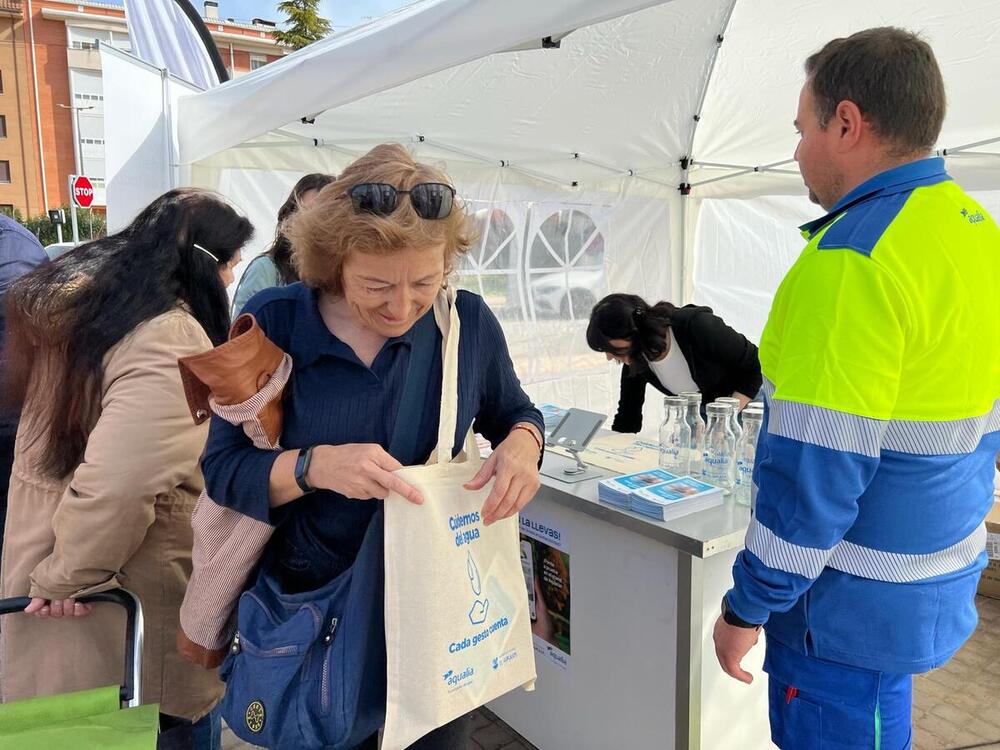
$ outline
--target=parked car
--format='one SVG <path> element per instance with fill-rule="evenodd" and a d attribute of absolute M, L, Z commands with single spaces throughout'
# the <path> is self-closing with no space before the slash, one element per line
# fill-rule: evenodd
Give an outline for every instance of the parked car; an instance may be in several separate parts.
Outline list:
<path fill-rule="evenodd" d="M 606 286 L 605 273 L 603 269 L 572 269 L 568 271 L 554 271 L 550 273 L 534 274 L 530 277 L 529 287 L 536 317 L 586 320 Z"/>

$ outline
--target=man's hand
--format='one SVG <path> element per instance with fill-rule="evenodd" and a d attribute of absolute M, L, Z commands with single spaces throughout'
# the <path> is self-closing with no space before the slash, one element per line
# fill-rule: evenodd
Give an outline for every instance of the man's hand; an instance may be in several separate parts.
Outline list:
<path fill-rule="evenodd" d="M 753 682 L 754 676 L 742 669 L 741 661 L 759 640 L 760 628 L 745 628 L 729 625 L 720 614 L 715 624 L 713 636 L 717 658 L 723 670 L 730 676 L 742 682 L 749 684 Z"/>

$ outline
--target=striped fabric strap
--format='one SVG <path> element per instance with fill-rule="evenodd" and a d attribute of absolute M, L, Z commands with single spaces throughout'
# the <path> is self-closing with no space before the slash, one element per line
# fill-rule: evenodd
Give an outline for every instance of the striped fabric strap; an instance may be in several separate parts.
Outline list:
<path fill-rule="evenodd" d="M 983 523 L 964 539 L 942 550 L 924 554 L 912 554 L 883 551 L 842 540 L 830 550 L 798 545 L 784 540 L 756 519 L 752 519 L 746 535 L 746 548 L 769 567 L 814 580 L 828 567 L 863 578 L 893 583 L 910 583 L 962 570 L 975 562 L 985 548 L 986 530 Z"/>

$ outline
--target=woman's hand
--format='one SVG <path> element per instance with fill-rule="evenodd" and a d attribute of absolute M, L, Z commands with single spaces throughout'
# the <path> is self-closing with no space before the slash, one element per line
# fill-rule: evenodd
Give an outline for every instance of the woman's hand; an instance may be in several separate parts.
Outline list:
<path fill-rule="evenodd" d="M 415 504 L 421 504 L 425 501 L 419 491 L 392 473 L 404 467 L 378 444 L 346 444 L 337 446 L 319 445 L 314 448 L 311 462 L 306 479 L 315 488 L 335 491 L 347 497 L 356 499 L 385 498 L 393 491 Z"/>
<path fill-rule="evenodd" d="M 77 602 L 73 599 L 57 600 L 49 600 L 37 597 L 33 597 L 24 611 L 27 614 L 32 614 L 40 618 L 83 617 L 89 615 L 92 610 L 92 605 Z"/>
<path fill-rule="evenodd" d="M 533 438 L 532 433 L 537 435 L 537 427 L 531 426 L 532 434 L 523 429 L 513 429 L 487 460 L 473 479 L 465 485 L 466 490 L 481 490 L 492 477 L 496 478 L 494 485 L 484 504 L 481 514 L 485 526 L 518 513 L 534 496 L 540 485 L 538 470 L 539 446 L 540 439 Z"/>

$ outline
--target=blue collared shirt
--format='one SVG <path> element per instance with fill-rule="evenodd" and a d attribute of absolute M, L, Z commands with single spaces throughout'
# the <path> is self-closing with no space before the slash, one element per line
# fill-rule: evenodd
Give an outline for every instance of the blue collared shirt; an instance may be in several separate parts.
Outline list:
<path fill-rule="evenodd" d="M 281 445 L 286 450 L 322 444 L 374 443 L 388 449 L 405 379 L 413 331 L 387 340 L 369 368 L 361 362 L 350 347 L 329 332 L 319 312 L 317 292 L 300 283 L 267 290 L 253 297 L 243 311 L 253 313 L 267 336 L 293 358 L 293 375 L 286 390 Z M 207 492 L 216 502 L 279 527 L 269 545 L 279 556 L 298 555 L 311 558 L 324 552 L 343 558 L 333 567 L 346 567 L 355 556 L 376 503 L 351 499 L 330 491 L 317 491 L 272 511 L 269 502 L 269 473 L 279 453 L 256 449 L 241 429 L 215 417 L 212 423 L 203 463 Z M 543 431 L 543 419 L 519 385 L 498 320 L 478 295 L 459 291 L 456 302 L 460 323 L 458 416 L 454 452 L 459 452 L 470 424 L 496 447 L 517 422 L 530 422 Z M 432 408 L 419 428 L 417 444 L 420 463 L 427 459 L 437 442 L 438 409 Z M 437 332 L 426 394 L 427 404 L 439 404 L 442 378 L 441 337 Z"/>
<path fill-rule="evenodd" d="M 823 216 L 798 227 L 805 238 L 810 239 L 821 229 L 842 214 L 848 209 L 875 197 L 895 195 L 907 193 L 917 187 L 934 184 L 952 179 L 945 170 L 944 159 L 940 157 L 932 157 L 914 161 L 883 171 L 857 186 L 839 199 L 833 207 Z"/>

